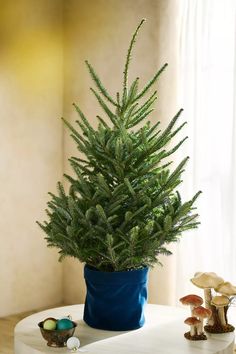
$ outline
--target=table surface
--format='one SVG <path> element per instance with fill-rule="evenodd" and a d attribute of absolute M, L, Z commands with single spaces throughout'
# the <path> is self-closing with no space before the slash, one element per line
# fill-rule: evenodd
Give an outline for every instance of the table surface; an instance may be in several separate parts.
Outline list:
<path fill-rule="evenodd" d="M 85 324 L 83 320 L 83 305 L 77 305 L 55 308 L 40 312 L 27 317 L 18 323 L 15 328 L 15 354 L 61 353 L 62 354 L 71 352 L 66 348 L 52 348 L 47 346 L 45 341 L 42 337 L 37 324 L 41 321 L 48 317 L 60 318 L 71 314 L 73 320 L 78 323 L 76 330 L 74 335 L 80 339 L 81 345 L 80 349 L 92 354 L 175 354 L 232 354 L 234 343 L 234 333 L 218 334 L 207 334 L 209 340 L 201 341 L 189 341 L 184 338 L 184 333 L 190 329 L 183 323 L 186 317 L 189 317 L 189 310 L 177 307 L 154 305 L 146 305 L 145 315 L 146 321 L 144 326 L 137 330 L 122 332 L 105 331 L 94 329 Z"/>

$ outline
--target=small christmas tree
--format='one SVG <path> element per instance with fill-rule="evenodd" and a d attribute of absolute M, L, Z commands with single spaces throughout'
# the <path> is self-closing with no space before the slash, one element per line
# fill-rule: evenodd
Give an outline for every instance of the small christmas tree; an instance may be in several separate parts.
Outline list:
<path fill-rule="evenodd" d="M 123 93 L 117 93 L 116 99 L 110 96 L 91 65 L 86 61 L 91 76 L 98 90 L 91 89 L 109 121 L 97 116 L 99 123 L 97 129 L 93 128 L 79 107 L 74 104 L 79 117 L 78 124 L 80 131 L 63 119 L 84 158 L 72 157 L 69 160 L 76 176 L 64 175 L 71 185 L 67 195 L 61 182 L 58 183 L 58 195 L 50 194 L 52 198 L 48 205 L 47 213 L 50 220 L 38 224 L 46 233 L 47 246 L 59 248 L 60 260 L 66 256 L 72 256 L 89 265 L 104 271 L 121 271 L 140 268 L 144 266 L 151 266 L 159 262 L 158 258 L 159 254 L 172 254 L 165 246 L 177 241 L 183 232 L 198 227 L 197 214 L 193 212 L 193 205 L 200 192 L 187 202 L 182 203 L 180 195 L 176 189 L 182 181 L 181 176 L 188 158 L 188 156 L 171 172 L 169 168 L 172 162 L 163 162 L 180 147 L 186 138 L 177 143 L 174 147 L 167 149 L 168 145 L 185 124 L 175 127 L 182 109 L 175 116 L 164 131 L 159 130 L 160 121 L 153 125 L 147 119 L 153 110 L 153 105 L 157 97 L 156 92 L 148 93 L 166 67 L 166 63 L 142 89 L 138 90 L 139 80 L 138 78 L 128 87 L 128 72 L 132 51 L 138 32 L 144 21 L 143 19 L 134 33 L 129 47 L 125 65 L 123 81 Z M 149 93 L 149 98 L 143 99 Z"/>

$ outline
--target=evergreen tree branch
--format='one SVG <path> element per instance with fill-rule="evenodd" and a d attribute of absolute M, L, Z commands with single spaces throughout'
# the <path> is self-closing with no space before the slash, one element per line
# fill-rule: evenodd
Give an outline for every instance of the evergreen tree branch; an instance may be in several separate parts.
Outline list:
<path fill-rule="evenodd" d="M 166 62 L 162 67 L 154 76 L 143 89 L 140 93 L 136 96 L 135 101 L 143 97 L 146 93 L 153 85 L 156 81 L 160 75 L 166 68 L 168 65 Z"/>
<path fill-rule="evenodd" d="M 69 160 L 74 177 L 64 174 L 69 186 L 69 193 L 65 192 L 62 183 L 57 184 L 57 194 L 49 193 L 51 199 L 47 204 L 46 213 L 48 220 L 38 224 L 45 233 L 48 246 L 59 248 L 59 261 L 67 256 L 74 257 L 100 270 L 109 271 L 116 271 L 136 269 L 160 263 L 158 259 L 160 254 L 168 255 L 172 253 L 166 247 L 169 243 L 178 241 L 183 232 L 198 227 L 199 223 L 194 204 L 201 192 L 196 193 L 190 200 L 183 202 L 176 188 L 182 183 L 182 175 L 188 158 L 182 160 L 174 170 L 169 169 L 172 162 L 162 163 L 164 159 L 175 153 L 183 143 L 187 137 L 175 142 L 175 136 L 184 127 L 185 122 L 176 127 L 182 109 L 174 116 L 163 132 L 159 128 L 160 122 L 153 124 L 147 118 L 151 113 L 157 94 L 155 90 L 147 99 L 141 100 L 152 87 L 167 65 L 166 63 L 139 92 L 138 87 L 139 78 L 135 78 L 128 90 L 128 72 L 132 52 L 138 31 L 145 20 L 142 20 L 134 33 L 129 46 L 123 74 L 123 92 L 113 99 L 107 91 L 92 66 L 86 61 L 91 76 L 96 86 L 96 90 L 91 89 L 103 111 L 108 116 L 109 122 L 97 115 L 98 125 L 94 128 L 79 107 L 73 104 L 80 118 L 76 120 L 78 130 L 66 120 L 62 118 L 83 157 L 72 156 Z M 114 112 L 110 107 L 109 102 L 115 107 Z M 171 141 L 174 147 L 167 147 Z"/>
<path fill-rule="evenodd" d="M 124 105 L 123 110 L 126 110 L 129 105 L 132 104 L 133 101 L 137 93 L 138 87 L 139 78 L 137 77 L 132 84 L 130 88 L 129 93 L 127 97 L 127 101 L 125 107 Z"/>
<path fill-rule="evenodd" d="M 104 127 L 104 128 L 109 129 L 110 129 L 108 125 L 101 117 L 97 115 L 96 118 L 97 116 L 97 118 Z"/>
<path fill-rule="evenodd" d="M 128 128 L 131 128 L 135 126 L 139 123 L 143 121 L 146 117 L 150 115 L 151 112 L 155 110 L 154 109 L 150 109 L 150 110 L 143 113 L 139 115 L 134 119 L 132 120 L 128 126 Z"/>
<path fill-rule="evenodd" d="M 157 95 L 157 91 L 154 91 L 154 92 L 144 104 L 142 104 L 142 105 L 139 109 L 135 111 L 133 115 L 134 115 L 134 116 L 139 114 L 141 112 L 142 114 L 143 110 L 144 110 L 148 109 L 155 101 L 157 98 L 156 93 Z"/>
<path fill-rule="evenodd" d="M 79 107 L 79 106 L 74 103 L 73 104 L 73 105 L 75 108 L 81 119 L 85 126 L 88 130 L 89 131 L 93 133 L 94 133 L 94 130 L 88 120 L 83 113 Z"/>
<path fill-rule="evenodd" d="M 165 155 L 165 157 L 167 157 L 171 155 L 176 151 L 178 150 L 180 146 L 184 143 L 184 141 L 188 139 L 188 137 L 186 137 L 182 139 L 175 147 L 168 151 Z"/>
<path fill-rule="evenodd" d="M 127 55 L 126 60 L 125 66 L 123 74 L 124 74 L 123 81 L 123 89 L 122 104 L 123 108 L 125 106 L 127 97 L 127 89 L 128 71 L 129 65 L 130 63 L 132 50 L 135 43 L 138 32 L 141 27 L 145 21 L 145 19 L 141 19 L 143 20 L 140 22 L 133 35 L 129 46 Z"/>
<path fill-rule="evenodd" d="M 102 99 L 100 95 L 92 88 L 90 88 L 92 92 L 93 92 L 99 103 L 106 113 L 115 127 L 119 128 L 119 125 L 116 119 L 116 116 L 112 113 L 108 107 Z"/>
<path fill-rule="evenodd" d="M 107 100 L 115 106 L 117 107 L 119 104 L 116 103 L 108 93 L 104 86 L 102 84 L 98 76 L 93 68 L 90 63 L 86 60 L 85 62 L 88 68 L 92 78 L 96 85 L 99 90 Z"/>

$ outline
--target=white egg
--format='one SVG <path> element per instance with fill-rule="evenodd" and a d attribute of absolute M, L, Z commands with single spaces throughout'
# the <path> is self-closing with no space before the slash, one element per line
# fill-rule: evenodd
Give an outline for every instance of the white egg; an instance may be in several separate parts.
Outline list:
<path fill-rule="evenodd" d="M 67 341 L 67 348 L 73 350 L 75 350 L 79 348 L 80 346 L 80 340 L 76 337 L 70 337 Z"/>

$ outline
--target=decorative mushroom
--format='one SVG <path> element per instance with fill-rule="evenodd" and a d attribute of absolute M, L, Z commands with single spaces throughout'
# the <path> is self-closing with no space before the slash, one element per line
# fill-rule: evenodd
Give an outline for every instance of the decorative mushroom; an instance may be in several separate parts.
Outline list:
<path fill-rule="evenodd" d="M 189 317 L 183 322 L 186 324 L 190 326 L 190 332 L 185 333 L 185 337 L 188 339 L 193 339 L 190 337 L 196 336 L 194 335 L 198 334 L 198 327 L 200 324 L 202 322 L 195 317 Z"/>
<path fill-rule="evenodd" d="M 203 304 L 203 300 L 200 296 L 193 294 L 189 294 L 179 299 L 180 302 L 184 305 L 190 305 L 191 313 L 192 317 L 193 316 L 192 312 L 194 308 L 199 306 Z"/>
<path fill-rule="evenodd" d="M 216 288 L 215 287 L 215 291 L 229 298 L 229 305 L 226 305 L 225 309 L 224 307 L 224 312 L 225 320 L 227 325 L 227 331 L 229 331 L 229 332 L 234 330 L 234 326 L 228 324 L 227 317 L 227 313 L 229 306 L 231 302 L 232 296 L 233 298 L 236 294 L 236 286 L 234 286 L 229 282 L 223 282 L 225 283 L 221 284 Z M 226 328 L 224 328 L 224 333 L 226 329 Z"/>
<path fill-rule="evenodd" d="M 201 322 L 198 328 L 199 328 L 199 333 L 197 334 L 202 334 L 203 332 L 203 320 L 206 318 L 210 318 L 212 311 L 210 309 L 200 306 L 198 307 L 193 309 L 193 315 L 199 318 L 200 322 Z"/>
<path fill-rule="evenodd" d="M 215 291 L 223 295 L 230 296 L 236 295 L 236 286 L 234 286 L 229 282 L 225 282 L 219 285 L 215 289 Z"/>
<path fill-rule="evenodd" d="M 207 272 L 203 273 L 199 272 L 195 274 L 194 278 L 191 279 L 191 282 L 196 286 L 200 288 L 204 289 L 204 293 L 205 305 L 206 308 L 211 309 L 211 302 L 212 298 L 211 291 L 212 288 L 217 288 L 220 284 L 224 283 L 224 282 L 223 278 L 219 277 L 216 273 L 212 272 Z M 208 324 L 212 324 L 214 320 L 210 319 Z"/>
<path fill-rule="evenodd" d="M 218 314 L 220 322 L 223 327 L 227 325 L 225 315 L 224 307 L 228 305 L 229 303 L 229 298 L 227 296 L 223 295 L 219 296 L 217 296 L 213 297 L 211 304 L 217 308 L 218 310 Z"/>

